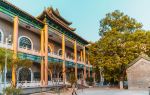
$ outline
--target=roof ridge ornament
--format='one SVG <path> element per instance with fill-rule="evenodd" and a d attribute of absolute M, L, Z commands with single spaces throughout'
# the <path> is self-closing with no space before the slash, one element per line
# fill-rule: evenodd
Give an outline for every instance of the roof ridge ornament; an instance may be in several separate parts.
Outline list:
<path fill-rule="evenodd" d="M 56 8 L 55 13 L 60 16 L 59 10 Z"/>
<path fill-rule="evenodd" d="M 53 9 L 52 6 L 48 7 L 46 10 L 50 16 L 51 13 L 52 14 Z"/>

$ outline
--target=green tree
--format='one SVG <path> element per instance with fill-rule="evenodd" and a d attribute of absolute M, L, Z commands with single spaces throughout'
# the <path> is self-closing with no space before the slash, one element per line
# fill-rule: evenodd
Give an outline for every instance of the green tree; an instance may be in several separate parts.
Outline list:
<path fill-rule="evenodd" d="M 99 35 L 102 36 L 106 33 L 104 32 L 107 32 L 113 30 L 115 30 L 121 32 L 127 31 L 129 32 L 133 32 L 138 29 L 141 29 L 142 28 L 142 24 L 138 22 L 133 18 L 129 17 L 130 16 L 123 14 L 125 13 L 118 11 L 120 10 L 115 10 L 114 12 L 106 14 L 106 17 L 100 21 L 100 24 Z"/>
<path fill-rule="evenodd" d="M 105 80 L 109 81 L 110 82 L 118 82 L 123 79 L 123 81 L 126 77 L 126 69 L 127 65 L 141 54 L 146 54 L 150 56 L 150 32 L 148 31 L 141 30 L 142 26 L 142 24 L 138 22 L 134 19 L 117 10 L 115 11 L 107 14 L 105 18 L 100 21 L 100 29 L 99 33 L 101 37 L 97 42 L 93 43 L 89 46 L 89 56 L 90 63 L 92 63 L 95 68 L 100 68 L 100 67 L 104 69 L 103 71 Z"/>
<path fill-rule="evenodd" d="M 23 59 L 19 58 L 19 55 L 15 60 L 13 57 L 13 51 L 4 49 L 5 48 L 0 48 L 0 75 L 3 75 L 2 73 L 4 72 L 5 63 L 6 59 L 6 55 L 7 57 L 7 68 L 8 70 L 12 70 L 12 65 L 14 65 L 16 69 L 16 70 L 21 67 L 26 68 L 30 68 L 32 66 L 33 62 L 31 60 L 27 59 Z M 14 88 L 16 86 L 15 84 Z M 1 77 L 3 76 L 0 76 Z"/>
<path fill-rule="evenodd" d="M 3 76 L 5 65 L 6 51 L 4 48 L 0 48 L 0 77 L 3 78 Z M 10 65 L 11 61 L 12 54 L 11 51 L 7 51 L 7 65 L 8 69 L 11 69 Z"/>
<path fill-rule="evenodd" d="M 100 40 L 95 43 L 94 43 L 89 47 L 90 61 L 90 62 L 94 64 L 94 66 L 100 67 L 104 68 L 104 72 L 103 72 L 105 76 L 104 76 L 106 80 L 114 82 L 117 82 L 121 80 L 121 78 L 124 78 L 125 80 L 125 73 L 127 65 L 141 54 L 146 54 L 150 56 L 150 32 L 142 30 L 138 30 L 132 33 L 126 32 L 122 33 L 117 31 L 110 31 L 105 34 Z"/>
<path fill-rule="evenodd" d="M 13 52 L 9 50 L 5 50 L 4 48 L 0 48 L 0 72 L 4 70 L 5 63 L 6 53 L 7 51 L 7 68 L 10 69 L 12 68 L 12 64 L 15 64 L 17 68 L 24 67 L 28 68 L 32 66 L 32 61 L 28 59 L 24 58 L 26 59 L 23 59 L 19 58 L 19 55 L 15 60 L 13 57 Z"/>

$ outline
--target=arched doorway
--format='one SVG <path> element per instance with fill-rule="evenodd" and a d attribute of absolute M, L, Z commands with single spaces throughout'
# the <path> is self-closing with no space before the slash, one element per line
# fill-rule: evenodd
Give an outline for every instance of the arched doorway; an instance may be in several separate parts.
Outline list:
<path fill-rule="evenodd" d="M 32 81 L 32 78 L 33 74 L 31 69 L 27 68 L 19 68 L 18 71 L 18 81 Z"/>

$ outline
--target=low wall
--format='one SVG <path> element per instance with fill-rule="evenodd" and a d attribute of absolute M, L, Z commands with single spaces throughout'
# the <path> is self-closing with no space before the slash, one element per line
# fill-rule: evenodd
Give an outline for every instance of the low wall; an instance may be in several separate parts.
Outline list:
<path fill-rule="evenodd" d="M 49 86 L 50 87 L 34 87 L 30 88 L 32 87 L 27 88 L 23 88 L 22 90 L 22 94 L 20 95 L 26 95 L 34 93 L 46 92 L 51 90 L 53 88 Z"/>
<path fill-rule="evenodd" d="M 21 95 L 27 95 L 35 93 L 47 92 L 57 87 L 60 89 L 64 87 L 63 85 L 57 85 L 59 86 L 54 86 L 40 87 L 35 87 L 23 88 L 22 91 Z M 69 85 L 64 85 L 67 86 Z"/>

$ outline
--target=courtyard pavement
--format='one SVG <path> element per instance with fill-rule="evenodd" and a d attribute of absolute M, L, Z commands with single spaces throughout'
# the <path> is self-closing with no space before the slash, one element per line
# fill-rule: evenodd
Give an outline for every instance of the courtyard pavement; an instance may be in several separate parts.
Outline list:
<path fill-rule="evenodd" d="M 77 95 L 149 95 L 149 91 L 147 90 L 125 90 L 113 89 L 109 89 L 95 88 L 88 88 L 90 89 L 85 89 L 82 91 L 83 90 L 78 90 L 77 93 Z M 58 94 L 46 93 L 43 93 L 39 94 L 31 94 L 34 95 L 60 95 Z M 59 94 L 62 95 L 71 95 L 71 91 L 66 91 L 66 92 Z"/>

